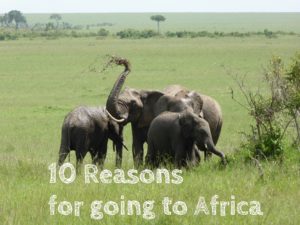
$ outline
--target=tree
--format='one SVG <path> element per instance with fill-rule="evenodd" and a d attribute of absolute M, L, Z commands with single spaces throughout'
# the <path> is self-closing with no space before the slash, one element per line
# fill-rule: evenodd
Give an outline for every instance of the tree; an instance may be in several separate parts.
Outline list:
<path fill-rule="evenodd" d="M 9 13 L 4 16 L 4 18 L 5 16 L 8 23 L 9 24 L 13 23 L 14 21 L 15 25 L 15 28 L 18 29 L 21 24 L 27 25 L 27 22 L 25 17 L 20 11 L 16 10 L 12 10 L 8 12 Z"/>
<path fill-rule="evenodd" d="M 55 27 L 53 23 L 52 22 L 48 22 L 46 25 L 45 30 L 46 31 L 54 30 Z"/>
<path fill-rule="evenodd" d="M 109 31 L 103 28 L 102 28 L 97 32 L 98 36 L 105 37 L 109 35 Z"/>
<path fill-rule="evenodd" d="M 159 23 L 165 21 L 166 19 L 164 16 L 160 15 L 154 15 L 150 17 L 150 19 L 157 22 L 157 29 L 158 35 L 160 32 L 160 30 Z"/>
<path fill-rule="evenodd" d="M 56 22 L 56 29 L 58 29 L 59 23 L 59 22 L 62 18 L 63 17 L 59 14 L 51 14 L 50 17 L 51 20 L 55 20 Z"/>
<path fill-rule="evenodd" d="M 1 24 L 6 26 L 10 25 L 9 24 L 8 12 L 7 14 L 6 12 L 2 18 L 2 20 Z"/>

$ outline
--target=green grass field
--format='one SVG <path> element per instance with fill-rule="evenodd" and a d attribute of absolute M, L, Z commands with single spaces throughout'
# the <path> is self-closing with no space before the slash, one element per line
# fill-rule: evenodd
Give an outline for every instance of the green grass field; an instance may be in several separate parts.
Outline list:
<path fill-rule="evenodd" d="M 218 31 L 229 32 L 240 31 L 238 32 L 261 31 L 268 29 L 274 31 L 284 31 L 288 32 L 293 31 L 299 34 L 300 30 L 300 26 L 298 22 L 300 19 L 300 13 L 161 13 L 166 19 L 166 21 L 161 23 L 161 31 L 181 31 L 185 30 L 190 31 L 201 31 L 205 30 L 211 32 Z M 152 29 L 156 30 L 156 22 L 149 20 L 151 16 L 158 13 L 107 13 L 75 14 L 69 13 L 71 14 L 62 14 L 62 21 L 67 22 L 73 25 L 83 25 L 103 23 L 107 22 L 113 24 L 113 26 L 104 28 L 112 32 L 114 32 L 129 28 L 140 29 Z M 27 14 L 26 17 L 29 24 L 42 23 L 50 22 L 50 14 Z"/>
<path fill-rule="evenodd" d="M 132 70 L 124 85 L 140 89 L 156 89 L 161 90 L 169 84 L 180 84 L 194 90 L 210 95 L 219 101 L 223 111 L 224 125 L 217 147 L 229 155 L 238 148 L 241 141 L 241 131 L 248 130 L 251 121 L 246 111 L 231 99 L 230 88 L 238 89 L 227 72 L 247 74 L 249 84 L 257 88 L 261 83 L 263 70 L 273 55 L 279 55 L 287 62 L 300 48 L 300 36 L 283 36 L 275 39 L 257 38 L 224 38 L 168 39 L 124 40 L 111 39 L 97 40 L 93 38 L 66 39 L 48 40 L 44 39 L 8 41 L 0 41 L 0 204 L 0 224 L 183 224 L 300 224 L 299 207 L 300 194 L 299 163 L 299 153 L 295 149 L 287 148 L 283 164 L 271 163 L 263 163 L 264 179 L 260 180 L 258 168 L 239 162 L 229 164 L 226 169 L 220 169 L 216 156 L 212 161 L 202 164 L 197 168 L 183 172 L 184 181 L 181 185 L 167 184 L 85 184 L 83 175 L 79 175 L 73 184 L 49 184 L 49 176 L 48 165 L 57 161 L 61 126 L 64 116 L 77 105 L 104 105 L 108 94 L 117 76 L 123 68 L 116 67 L 109 69 L 103 73 L 99 72 L 106 61 L 105 54 L 119 55 L 128 58 L 132 64 Z M 125 195 L 125 200 L 137 200 L 142 203 L 147 200 L 155 200 L 156 219 L 147 221 L 140 216 L 104 216 L 102 221 L 91 220 L 89 204 L 94 200 L 113 201 L 120 202 L 120 195 Z M 231 195 L 235 195 L 236 201 L 260 201 L 264 216 L 219 216 L 193 215 L 199 196 L 204 196 L 208 202 L 216 193 L 221 201 L 230 201 Z M 80 217 L 56 215 L 50 217 L 48 201 L 52 194 L 57 194 L 57 201 L 84 201 Z M 163 214 L 161 202 L 166 195 L 176 201 L 185 201 L 188 207 L 188 214 L 181 216 L 168 216 Z M 286 25 L 274 25 L 278 30 L 299 31 L 299 26 L 294 20 Z M 124 151 L 123 169 L 127 170 L 133 167 L 131 152 Z M 114 154 L 110 144 L 108 157 L 104 167 L 114 170 Z M 232 30 L 239 29 L 238 25 L 216 23 L 217 30 Z M 126 126 L 125 137 L 127 146 L 131 149 L 131 137 L 130 126 Z M 249 29 L 259 30 L 272 27 L 252 21 L 257 26 Z M 191 24 L 191 29 L 195 29 L 199 24 Z M 250 24 L 249 19 L 238 23 Z M 71 161 L 75 163 L 75 156 L 72 152 Z M 86 156 L 85 163 L 90 163 L 90 158 Z M 107 22 L 114 22 L 111 16 Z M 266 20 L 274 20 L 266 16 Z M 149 19 L 149 26 L 153 25 Z M 206 27 L 210 26 L 203 21 Z M 241 25 L 246 29 L 247 25 Z"/>

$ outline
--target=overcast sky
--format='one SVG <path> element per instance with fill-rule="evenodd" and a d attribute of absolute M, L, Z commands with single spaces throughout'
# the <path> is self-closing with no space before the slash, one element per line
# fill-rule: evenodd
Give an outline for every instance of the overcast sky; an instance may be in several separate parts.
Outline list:
<path fill-rule="evenodd" d="M 65 12 L 300 12 L 300 0 L 0 0 L 0 13 L 8 12 L 13 9 L 19 10 L 25 13 L 49 12 L 48 13 L 56 12 L 60 13 Z"/>

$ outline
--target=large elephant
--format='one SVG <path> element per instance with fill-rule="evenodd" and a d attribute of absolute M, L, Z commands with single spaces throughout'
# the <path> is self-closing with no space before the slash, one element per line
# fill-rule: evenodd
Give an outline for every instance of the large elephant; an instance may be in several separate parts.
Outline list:
<path fill-rule="evenodd" d="M 152 122 L 149 128 L 147 141 L 148 143 L 148 150 L 146 158 L 146 164 L 152 167 L 158 167 L 161 162 L 169 161 L 175 166 L 179 168 L 193 165 L 197 162 L 194 149 L 194 145 L 195 143 L 202 148 L 219 156 L 225 164 L 225 155 L 216 149 L 213 142 L 208 122 L 194 113 L 186 110 L 180 113 L 172 112 L 164 112 L 157 116 Z"/>
<path fill-rule="evenodd" d="M 110 119 L 104 107 L 91 107 L 79 106 L 67 114 L 62 125 L 61 142 L 59 153 L 58 165 L 61 166 L 65 159 L 71 150 L 75 150 L 76 154 L 76 164 L 77 170 L 87 152 L 90 152 L 94 164 L 98 163 L 102 166 L 106 157 L 108 139 L 112 139 L 116 153 L 116 166 L 120 168 L 122 161 L 122 149 L 123 143 L 122 130 L 122 126 Z"/>
<path fill-rule="evenodd" d="M 208 122 L 210 126 L 214 142 L 217 142 L 220 132 L 222 124 L 222 115 L 219 105 L 212 99 L 208 97 L 202 99 L 198 93 L 189 91 L 179 85 L 169 86 L 164 92 L 147 90 L 138 90 L 130 88 L 126 88 L 122 93 L 121 90 L 126 78 L 130 71 L 130 66 L 128 61 L 122 59 L 122 60 L 116 64 L 122 64 L 125 66 L 125 70 L 119 75 L 108 97 L 106 105 L 107 111 L 111 118 L 123 125 L 131 122 L 133 142 L 132 143 L 132 149 L 135 168 L 142 166 L 144 153 L 143 145 L 147 140 L 147 133 L 150 125 L 153 119 L 162 112 L 167 111 L 172 111 L 179 112 L 190 108 L 197 114 L 201 115 L 201 108 L 204 117 Z M 216 116 L 208 114 L 216 112 Z"/>

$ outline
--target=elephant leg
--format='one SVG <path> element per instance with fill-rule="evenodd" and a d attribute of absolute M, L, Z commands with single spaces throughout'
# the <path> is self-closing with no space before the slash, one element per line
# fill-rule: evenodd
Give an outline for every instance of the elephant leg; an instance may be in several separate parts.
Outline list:
<path fill-rule="evenodd" d="M 132 148 L 133 157 L 134 163 L 134 167 L 138 169 L 139 168 L 143 165 L 144 150 L 143 145 L 146 142 L 147 132 L 145 129 L 145 128 L 140 129 L 138 128 L 132 128 L 133 141 Z"/>
<path fill-rule="evenodd" d="M 76 170 L 79 174 L 81 166 L 83 162 L 83 160 L 86 154 L 86 151 L 81 152 L 77 151 L 76 152 Z"/>
<path fill-rule="evenodd" d="M 70 149 L 68 147 L 61 145 L 60 148 L 59 153 L 58 166 L 61 166 L 64 162 L 66 158 L 70 153 Z"/>
<path fill-rule="evenodd" d="M 193 167 L 199 164 L 200 159 L 200 155 L 199 153 L 197 157 L 198 150 L 196 146 L 193 141 L 188 143 L 187 143 L 184 148 L 184 152 L 185 156 L 183 156 L 183 166 L 188 167 L 186 168 Z M 199 157 L 198 159 L 196 158 Z"/>
<path fill-rule="evenodd" d="M 180 143 L 176 143 L 175 146 L 173 143 L 173 148 L 175 153 L 174 162 L 175 167 L 180 169 L 182 167 L 186 167 L 187 165 L 187 157 L 186 150 L 184 145 Z"/>
<path fill-rule="evenodd" d="M 108 139 L 107 139 L 103 140 L 103 141 L 99 149 L 98 154 L 97 153 L 99 167 L 102 169 L 104 164 L 105 158 L 106 160 L 107 150 L 107 145 Z"/>
<path fill-rule="evenodd" d="M 123 126 L 120 126 L 119 129 L 119 133 L 117 139 L 118 140 L 113 140 L 113 144 L 115 147 L 115 149 L 114 149 L 116 152 L 116 157 L 115 161 L 116 165 L 117 168 L 121 168 L 122 164 L 123 150 L 123 140 L 124 142 L 123 135 Z"/>
<path fill-rule="evenodd" d="M 94 149 L 90 151 L 91 156 L 92 160 L 92 164 L 96 165 L 98 156 L 97 149 Z"/>
<path fill-rule="evenodd" d="M 122 144 L 118 144 L 120 143 L 116 144 L 116 166 L 117 168 L 121 168 L 122 162 Z"/>
<path fill-rule="evenodd" d="M 152 169 L 159 167 L 159 161 L 156 150 L 155 151 L 155 146 L 153 142 L 149 140 L 147 153 L 146 157 L 145 162 L 146 160 L 146 167 L 150 167 Z"/>
<path fill-rule="evenodd" d="M 184 158 L 185 156 L 186 155 L 182 153 L 185 151 L 181 150 L 177 150 L 179 149 L 175 150 L 180 152 L 176 153 L 175 158 L 175 159 L 174 163 L 176 168 L 180 169 L 181 167 L 186 165 L 186 162 Z"/>
<path fill-rule="evenodd" d="M 195 165 L 199 165 L 199 164 L 201 161 L 201 155 L 199 150 L 196 144 L 194 144 L 193 147 L 194 160 L 193 160 Z"/>
<path fill-rule="evenodd" d="M 136 168 L 140 168 L 143 164 L 143 154 L 144 156 L 143 142 L 142 142 L 139 140 L 134 140 L 133 143 L 132 148 L 134 163 L 134 167 Z"/>
<path fill-rule="evenodd" d="M 77 172 L 80 172 L 80 168 L 84 158 L 87 152 L 86 139 L 86 137 L 85 136 L 81 137 L 81 138 L 77 140 L 76 147 L 76 168 Z"/>

